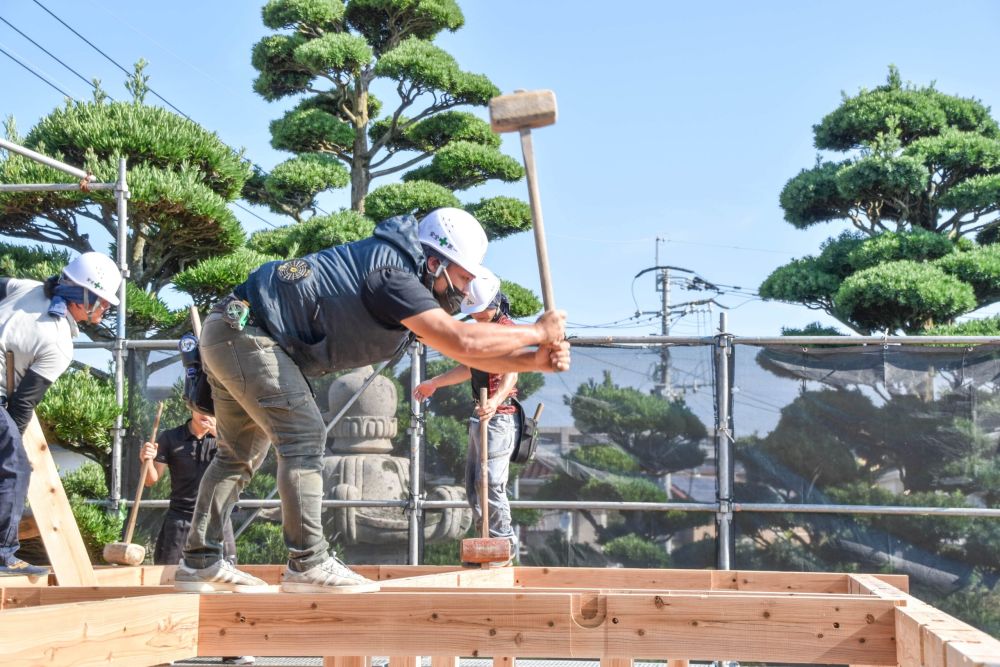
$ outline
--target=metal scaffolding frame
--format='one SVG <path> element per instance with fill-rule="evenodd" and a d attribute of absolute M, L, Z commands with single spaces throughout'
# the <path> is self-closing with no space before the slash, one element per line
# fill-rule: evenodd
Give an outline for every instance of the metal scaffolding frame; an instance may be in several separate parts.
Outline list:
<path fill-rule="evenodd" d="M 0 139 L 0 149 L 14 153 L 79 179 L 79 183 L 21 184 L 0 184 L 0 192 L 91 191 L 112 191 L 116 200 L 117 216 L 117 264 L 122 277 L 118 292 L 119 304 L 116 310 L 116 320 L 115 337 L 109 348 L 113 353 L 114 364 L 116 401 L 120 409 L 116 418 L 113 436 L 111 482 L 111 501 L 116 507 L 120 500 L 122 444 L 124 432 L 123 423 L 124 393 L 124 362 L 126 354 L 126 284 L 129 274 L 127 263 L 127 236 L 128 222 L 127 201 L 130 195 L 127 182 L 126 158 L 119 158 L 117 180 L 112 183 L 98 182 L 93 174 L 4 139 Z"/>

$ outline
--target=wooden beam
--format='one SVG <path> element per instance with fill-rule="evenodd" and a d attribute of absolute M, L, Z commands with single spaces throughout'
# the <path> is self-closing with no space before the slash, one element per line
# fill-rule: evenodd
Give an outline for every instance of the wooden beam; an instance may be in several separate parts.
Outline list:
<path fill-rule="evenodd" d="M 199 645 L 202 655 L 223 655 L 243 652 L 265 656 L 402 654 L 491 656 L 528 655 L 557 658 L 642 657 L 670 655 L 677 659 L 722 659 L 806 663 L 855 663 L 895 665 L 893 602 L 869 597 L 826 599 L 822 596 L 807 597 L 675 594 L 598 594 L 587 600 L 580 594 L 515 592 L 382 592 L 370 594 L 329 596 L 319 595 L 278 595 L 201 596 Z"/>
<path fill-rule="evenodd" d="M 388 667 L 420 667 L 420 658 L 417 656 L 389 656 L 388 661 Z"/>
<path fill-rule="evenodd" d="M 512 656 L 494 656 L 492 660 L 493 667 L 515 667 L 516 663 L 516 657 Z"/>
<path fill-rule="evenodd" d="M 460 667 L 460 658 L 457 656 L 431 656 L 431 667 Z"/>
<path fill-rule="evenodd" d="M 154 595 L 137 598 L 7 610 L 0 612 L 0 635 L 2 639 L 4 667 L 24 667 L 44 664 L 48 667 L 82 667 L 114 665 L 128 667 L 157 665 L 197 655 L 198 617 L 198 595 Z"/>
<path fill-rule="evenodd" d="M 34 587 L 20 588 L 3 588 L 3 609 L 13 609 L 46 605 L 68 604 L 72 603 L 107 600 L 162 594 L 173 594 L 178 592 L 171 586 L 126 586 L 104 587 L 69 587 L 56 586 L 43 588 Z"/>
<path fill-rule="evenodd" d="M 323 658 L 323 667 L 371 667 L 371 658 L 366 656 L 332 656 Z"/>
<path fill-rule="evenodd" d="M 509 590 L 513 587 L 515 578 L 514 569 L 510 567 L 486 569 L 468 569 L 443 573 L 436 573 L 400 578 L 395 578 L 382 581 L 382 590 L 391 590 L 409 588 L 496 588 Z"/>
<path fill-rule="evenodd" d="M 624 657 L 605 657 L 600 660 L 600 667 L 633 667 L 633 659 Z"/>
<path fill-rule="evenodd" d="M 28 491 L 28 499 L 54 574 L 61 585 L 98 585 L 91 562 L 71 509 L 57 469 L 37 418 L 34 414 L 22 437 L 23 446 L 32 469 Z"/>

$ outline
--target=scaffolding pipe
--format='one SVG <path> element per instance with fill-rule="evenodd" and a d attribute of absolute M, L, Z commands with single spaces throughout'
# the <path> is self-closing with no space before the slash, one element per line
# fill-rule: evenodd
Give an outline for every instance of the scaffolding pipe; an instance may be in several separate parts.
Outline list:
<path fill-rule="evenodd" d="M 732 510 L 733 488 L 731 456 L 732 452 L 731 416 L 729 410 L 730 393 L 729 360 L 732 353 L 732 336 L 727 333 L 727 313 L 721 313 L 719 329 L 714 350 L 716 377 L 716 409 L 715 442 L 716 447 L 717 501 L 718 505 L 716 518 L 717 534 L 717 569 L 728 570 L 732 568 L 731 555 L 734 551 L 734 545 L 732 532 L 733 514 Z"/>
<path fill-rule="evenodd" d="M 0 184 L 0 192 L 23 192 L 54 191 L 79 191 L 83 190 L 82 184 L 78 184 L 56 183 L 58 184 Z M 88 182 L 86 189 L 88 191 L 111 191 L 115 189 L 117 185 L 116 183 L 104 183 Z"/>
<path fill-rule="evenodd" d="M 112 506 L 116 508 L 121 498 L 125 394 L 124 364 L 126 355 L 126 285 L 129 274 L 127 259 L 127 231 L 128 227 L 127 202 L 130 194 L 128 189 L 125 158 L 120 158 L 118 168 L 118 179 L 114 190 L 117 207 L 117 261 L 122 277 L 118 292 L 119 304 L 116 309 L 116 332 L 113 351 L 115 379 L 115 398 L 120 411 L 116 417 L 112 446 L 111 493 Z M 138 484 L 142 484 L 143 480 L 138 480 Z"/>
<path fill-rule="evenodd" d="M 9 141 L 4 139 L 0 138 L 0 148 L 7 150 L 25 157 L 78 178 L 89 182 L 94 181 L 95 177 L 91 174 L 83 170 Z"/>
<path fill-rule="evenodd" d="M 421 381 L 421 343 L 415 341 L 411 346 L 410 383 L 410 425 L 408 430 L 410 449 L 410 481 L 408 513 L 408 529 L 409 565 L 418 565 L 420 560 L 420 545 L 423 529 L 423 500 L 421 480 L 423 462 L 421 456 L 421 445 L 423 433 L 423 423 L 422 402 L 414 396 L 414 391 Z"/>

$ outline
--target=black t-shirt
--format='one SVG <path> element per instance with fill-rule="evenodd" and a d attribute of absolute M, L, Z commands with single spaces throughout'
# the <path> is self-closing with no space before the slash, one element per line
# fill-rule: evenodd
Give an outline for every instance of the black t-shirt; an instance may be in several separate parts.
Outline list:
<path fill-rule="evenodd" d="M 169 509 L 192 516 L 194 510 L 200 481 L 207 467 L 215 455 L 217 448 L 216 438 L 208 433 L 200 440 L 190 431 L 190 420 L 178 427 L 161 432 L 157 438 L 158 451 L 154 460 L 159 463 L 165 463 L 170 469 L 171 489 Z"/>
<path fill-rule="evenodd" d="M 393 268 L 384 268 L 370 272 L 361 291 L 362 301 L 368 311 L 378 322 L 387 327 L 403 329 L 402 320 L 440 306 L 430 290 L 422 284 L 419 278 L 411 272 Z"/>

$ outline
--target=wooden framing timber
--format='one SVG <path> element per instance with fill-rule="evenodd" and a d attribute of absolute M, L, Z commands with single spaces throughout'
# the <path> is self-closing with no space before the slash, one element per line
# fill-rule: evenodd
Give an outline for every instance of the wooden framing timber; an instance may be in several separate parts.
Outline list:
<path fill-rule="evenodd" d="M 687 661 L 730 660 L 811 664 L 896 665 L 903 667 L 1000 667 L 1000 642 L 906 594 L 905 576 L 816 573 L 563 568 L 510 568 L 479 570 L 442 567 L 358 566 L 357 570 L 384 583 L 378 593 L 294 595 L 277 592 L 283 566 L 245 566 L 273 586 L 272 593 L 202 595 L 173 592 L 173 567 L 97 568 L 97 586 L 42 586 L 13 577 L 0 579 L 0 651 L 4 665 L 153 665 L 195 656 L 252 654 L 260 656 L 320 656 L 332 667 L 370 667 L 372 656 L 389 656 L 390 667 L 413 667 L 420 656 L 431 656 L 433 667 L 457 667 L 459 656 L 492 658 L 495 667 L 514 667 L 518 657 L 600 659 L 602 667 L 630 667 L 635 660 L 668 660 L 671 667 L 687 667 Z"/>

